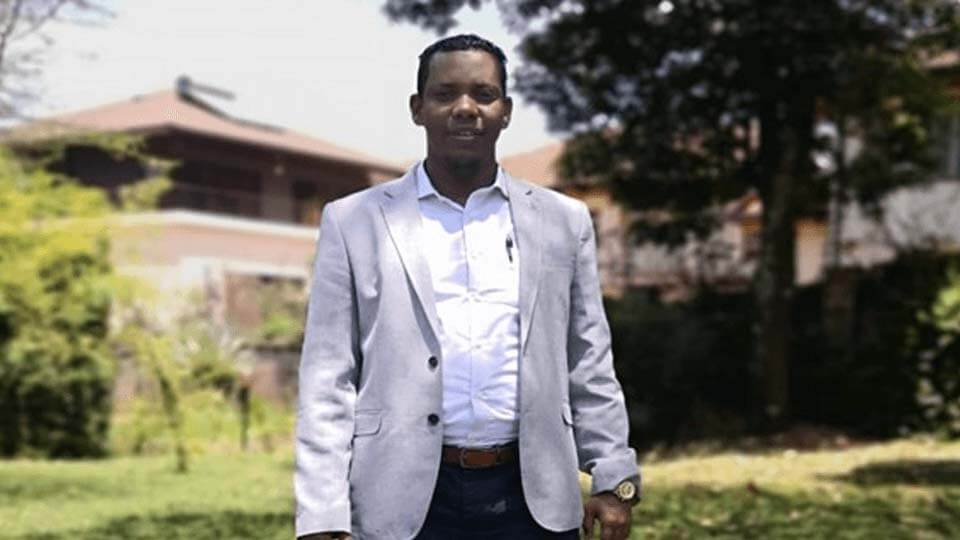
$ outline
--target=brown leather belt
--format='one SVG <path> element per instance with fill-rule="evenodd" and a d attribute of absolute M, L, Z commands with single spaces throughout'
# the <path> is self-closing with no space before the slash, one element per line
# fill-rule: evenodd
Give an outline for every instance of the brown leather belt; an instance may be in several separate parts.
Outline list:
<path fill-rule="evenodd" d="M 442 449 L 442 463 L 456 465 L 466 469 L 481 469 L 518 461 L 519 453 L 517 443 L 512 443 L 507 445 L 487 448 L 464 448 L 444 445 Z"/>

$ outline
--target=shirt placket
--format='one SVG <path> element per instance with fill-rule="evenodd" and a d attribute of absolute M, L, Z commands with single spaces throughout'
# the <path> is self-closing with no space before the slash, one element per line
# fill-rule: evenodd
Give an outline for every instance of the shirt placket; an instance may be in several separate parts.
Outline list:
<path fill-rule="evenodd" d="M 483 358 L 479 347 L 484 337 L 478 334 L 481 330 L 478 319 L 479 304 L 481 300 L 478 295 L 477 286 L 477 265 L 479 258 L 483 256 L 482 249 L 482 222 L 476 218 L 481 193 L 474 193 L 467 199 L 464 209 L 464 244 L 467 273 L 466 293 L 467 297 L 468 337 L 468 350 L 470 381 L 470 390 L 471 426 L 468 437 L 470 445 L 473 445 L 477 434 L 483 433 L 484 418 L 482 405 L 477 402 L 482 398 L 477 393 L 482 386 L 483 370 Z"/>

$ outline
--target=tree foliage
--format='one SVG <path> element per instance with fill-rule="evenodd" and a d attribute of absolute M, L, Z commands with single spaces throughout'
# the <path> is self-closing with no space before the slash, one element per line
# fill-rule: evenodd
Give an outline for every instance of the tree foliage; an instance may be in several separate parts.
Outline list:
<path fill-rule="evenodd" d="M 572 135 L 560 165 L 565 176 L 589 179 L 610 187 L 619 199 L 637 210 L 655 210 L 669 219 L 638 220 L 638 238 L 673 243 L 685 242 L 691 232 L 702 236 L 714 229 L 720 206 L 746 194 L 758 195 L 763 205 L 761 244 L 754 281 L 758 359 L 767 414 L 775 421 L 787 417 L 791 298 L 795 280 L 795 221 L 802 215 L 824 216 L 830 194 L 871 204 L 896 187 L 923 181 L 931 167 L 929 120 L 946 97 L 942 84 L 926 68 L 926 61 L 960 42 L 960 4 L 952 0 L 609 0 L 524 0 L 499 4 L 509 24 L 524 33 L 519 49 L 525 63 L 515 72 L 515 88 L 547 113 L 552 128 Z M 451 28 L 461 7 L 481 4 L 472 0 L 387 0 L 386 15 L 444 32 Z"/>
<path fill-rule="evenodd" d="M 955 265 L 948 270 L 944 285 L 930 306 L 919 313 L 913 335 L 912 349 L 920 358 L 920 374 L 917 390 L 924 426 L 954 437 L 960 437 L 960 266 Z"/>
<path fill-rule="evenodd" d="M 143 154 L 143 139 L 127 135 L 79 134 L 40 143 L 0 149 L 0 373 L 0 455 L 28 454 L 55 457 L 97 456 L 107 452 L 107 435 L 112 407 L 111 399 L 117 363 L 117 306 L 137 297 L 144 301 L 144 285 L 115 274 L 109 258 L 111 218 L 117 210 L 105 191 L 80 185 L 76 181 L 54 171 L 70 145 L 94 145 L 116 156 L 148 160 L 161 173 L 169 164 Z M 122 210 L 150 209 L 169 184 L 169 179 L 155 177 L 124 187 L 116 202 Z M 145 358 L 163 354 L 158 345 L 142 341 L 138 350 Z M 162 379 L 165 372 L 155 368 L 151 373 Z"/>
<path fill-rule="evenodd" d="M 108 319 L 111 303 L 111 275 L 104 218 L 111 208 L 102 193 L 38 169 L 28 170 L 4 150 L 0 155 L 0 336 L 0 455 L 31 454 L 50 456 L 85 456 L 103 454 L 110 410 L 114 366 L 108 348 Z"/>
<path fill-rule="evenodd" d="M 185 408 L 192 398 L 205 394 L 217 394 L 237 411 L 240 427 L 238 437 L 241 449 L 247 450 L 255 414 L 250 388 L 251 376 L 255 361 L 244 340 L 235 336 L 224 325 L 217 323 L 199 296 L 188 298 L 187 306 L 179 309 L 172 320 L 163 320 L 156 313 L 158 291 L 145 282 L 133 281 L 131 290 L 118 302 L 116 345 L 132 362 L 139 379 L 143 382 L 143 410 L 138 414 L 137 423 L 149 422 L 154 415 L 161 416 L 174 455 L 176 470 L 182 473 L 189 471 L 190 453 L 185 427 L 188 412 Z M 148 429 L 139 429 L 144 440 L 138 441 L 137 446 L 141 446 L 151 434 Z"/>
<path fill-rule="evenodd" d="M 257 294 L 263 320 L 249 339 L 258 345 L 262 346 L 280 348 L 299 348 L 303 341 L 307 296 L 302 283 L 296 280 L 273 282 L 262 285 Z"/>

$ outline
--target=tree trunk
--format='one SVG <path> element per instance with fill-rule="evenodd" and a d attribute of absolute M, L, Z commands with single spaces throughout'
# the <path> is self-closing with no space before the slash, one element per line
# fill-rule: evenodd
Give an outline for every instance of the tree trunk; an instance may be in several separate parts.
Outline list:
<path fill-rule="evenodd" d="M 790 411 L 789 370 L 791 359 L 792 302 L 795 283 L 796 219 L 796 180 L 803 177 L 807 171 L 812 131 L 812 100 L 809 104 L 801 102 L 783 103 L 762 121 L 765 133 L 761 133 L 766 168 L 771 176 L 760 191 L 763 208 L 760 255 L 755 275 L 754 289 L 757 321 L 756 328 L 756 352 L 760 370 L 760 392 L 763 402 L 763 417 L 768 429 L 780 428 L 789 418 Z"/>
<path fill-rule="evenodd" d="M 247 382 L 244 380 L 237 393 L 237 400 L 239 409 L 240 423 L 240 444 L 243 451 L 249 450 L 249 435 L 251 415 L 251 403 L 250 388 Z"/>
<path fill-rule="evenodd" d="M 761 391 L 764 408 L 764 419 L 772 426 L 777 426 L 787 419 L 789 409 L 790 318 L 795 267 L 795 243 L 793 214 L 789 198 L 792 179 L 787 173 L 778 173 L 773 180 L 774 190 L 771 197 L 763 201 L 762 250 L 755 278 L 755 299 L 757 310 L 757 324 L 756 349 L 760 365 Z"/>
<path fill-rule="evenodd" d="M 189 470 L 189 458 L 183 434 L 183 416 L 175 380 L 163 367 L 158 359 L 153 358 L 154 372 L 160 387 L 161 400 L 165 416 L 173 439 L 176 464 L 176 472 L 185 473 Z"/>

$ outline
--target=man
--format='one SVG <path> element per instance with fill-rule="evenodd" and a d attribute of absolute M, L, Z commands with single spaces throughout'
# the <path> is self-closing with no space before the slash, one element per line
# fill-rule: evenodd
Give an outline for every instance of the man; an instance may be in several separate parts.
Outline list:
<path fill-rule="evenodd" d="M 405 176 L 327 204 L 323 211 L 301 363 L 296 452 L 297 534 L 304 538 L 355 538 L 364 539 L 577 538 L 579 525 L 591 536 L 597 520 L 604 540 L 627 538 L 639 481 L 635 452 L 627 446 L 627 418 L 622 392 L 613 374 L 609 331 L 600 298 L 592 224 L 586 207 L 578 201 L 509 177 L 496 163 L 495 144 L 512 111 L 502 50 L 473 34 L 442 39 L 421 54 L 416 93 L 409 99 L 413 121 L 426 132 L 427 157 Z M 581 505 L 577 467 L 593 475 L 592 496 Z"/>

